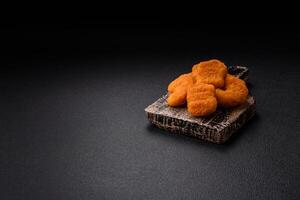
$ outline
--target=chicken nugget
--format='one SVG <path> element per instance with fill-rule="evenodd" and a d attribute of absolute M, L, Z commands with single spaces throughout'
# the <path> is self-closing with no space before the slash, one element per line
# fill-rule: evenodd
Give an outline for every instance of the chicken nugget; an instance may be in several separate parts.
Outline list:
<path fill-rule="evenodd" d="M 246 102 L 248 95 L 248 90 L 245 82 L 242 80 L 229 74 L 227 74 L 225 81 L 225 86 L 224 90 L 222 89 L 216 89 L 216 95 L 218 102 L 219 105 L 225 107 L 234 107 L 240 105 L 241 105 Z"/>
<path fill-rule="evenodd" d="M 216 111 L 217 105 L 217 101 L 215 95 L 215 88 L 212 84 L 198 83 L 198 82 L 188 88 L 187 93 L 187 104 L 188 112 L 193 116 L 197 117 L 202 116 L 206 116 Z"/>
<path fill-rule="evenodd" d="M 224 81 L 227 73 L 227 69 L 226 65 L 222 62 L 218 60 L 214 59 L 206 61 L 204 61 L 197 64 L 193 66 L 192 71 L 192 75 L 194 80 L 198 82 L 210 84 L 213 84 L 216 88 L 220 88 L 224 86 Z"/>
<path fill-rule="evenodd" d="M 168 96 L 167 102 L 169 106 L 173 106 L 174 107 L 183 105 L 186 103 L 187 89 L 189 86 L 193 84 L 193 79 L 191 73 L 187 73 L 189 74 L 184 74 L 180 76 L 170 83 L 168 86 L 169 98 Z"/>

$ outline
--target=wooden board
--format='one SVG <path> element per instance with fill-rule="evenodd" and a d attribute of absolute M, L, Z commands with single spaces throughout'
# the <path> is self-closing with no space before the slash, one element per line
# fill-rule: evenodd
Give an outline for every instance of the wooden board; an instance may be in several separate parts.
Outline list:
<path fill-rule="evenodd" d="M 146 115 L 150 122 L 158 127 L 169 131 L 173 133 L 176 133 L 188 135 L 201 139 L 216 143 L 223 143 L 229 139 L 231 135 L 244 125 L 255 113 L 255 100 L 252 96 L 248 96 L 247 102 L 243 105 L 235 108 L 230 109 L 218 108 L 216 112 L 209 116 L 205 117 L 194 117 L 190 115 L 187 111 L 186 107 L 178 107 L 176 108 L 168 106 L 166 101 L 168 93 L 150 105 L 145 109 Z M 248 76 L 249 72 L 248 68 L 240 66 L 232 66 L 228 68 L 229 73 L 246 81 L 248 80 Z"/>

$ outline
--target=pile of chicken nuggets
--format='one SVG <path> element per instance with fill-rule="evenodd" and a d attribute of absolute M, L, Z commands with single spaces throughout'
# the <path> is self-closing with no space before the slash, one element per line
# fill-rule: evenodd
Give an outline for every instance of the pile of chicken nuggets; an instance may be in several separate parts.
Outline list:
<path fill-rule="evenodd" d="M 201 62 L 193 66 L 192 72 L 181 75 L 170 83 L 168 87 L 169 96 L 167 100 L 168 105 L 174 107 L 181 106 L 186 104 L 188 111 L 192 116 L 199 117 L 209 115 L 216 111 L 218 106 L 229 108 L 241 105 L 246 102 L 248 94 L 248 89 L 244 81 L 232 75 L 228 74 L 227 67 L 224 63 L 215 59 Z"/>

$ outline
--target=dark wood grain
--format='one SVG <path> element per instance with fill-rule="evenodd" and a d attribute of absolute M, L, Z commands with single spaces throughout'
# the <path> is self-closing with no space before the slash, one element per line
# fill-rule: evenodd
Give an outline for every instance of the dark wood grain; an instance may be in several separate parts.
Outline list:
<path fill-rule="evenodd" d="M 176 108 L 168 106 L 167 101 L 168 93 L 150 105 L 145 109 L 146 114 L 149 121 L 156 126 L 162 129 L 175 133 L 183 134 L 192 136 L 201 139 L 216 143 L 224 143 L 229 139 L 231 135 L 241 128 L 244 124 L 254 116 L 255 112 L 255 99 L 251 96 L 249 96 L 245 104 L 235 108 L 229 109 L 218 108 L 216 112 L 206 117 L 194 117 L 190 115 L 187 111 L 186 107 L 176 107 Z M 229 73 L 234 75 L 242 79 L 247 80 L 248 76 L 248 68 L 239 66 L 232 66 L 228 68 Z"/>

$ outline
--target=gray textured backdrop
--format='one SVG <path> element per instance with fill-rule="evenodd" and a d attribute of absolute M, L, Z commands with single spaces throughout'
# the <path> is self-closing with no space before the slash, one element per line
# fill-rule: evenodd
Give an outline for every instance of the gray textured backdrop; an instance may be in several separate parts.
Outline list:
<path fill-rule="evenodd" d="M 200 34 L 191 29 L 169 28 L 121 28 L 117 29 L 76 27 L 67 28 L 57 27 L 44 28 L 37 30 L 33 27 L 25 29 L 8 29 L 5 33 L 9 35 L 21 30 L 24 38 L 16 40 L 17 50 L 6 44 L 8 54 L 2 61 L 0 109 L 0 199 L 174 199 L 299 199 L 300 131 L 300 66 L 298 45 L 299 41 L 298 33 L 288 32 L 274 34 L 273 30 L 266 29 L 261 33 L 252 32 L 248 33 L 219 34 L 213 31 Z M 250 68 L 251 89 L 257 101 L 257 115 L 226 144 L 218 145 L 183 136 L 169 134 L 150 125 L 145 116 L 144 108 L 166 92 L 166 85 L 179 74 L 189 71 L 193 63 L 210 58 L 219 58 L 229 65 L 244 65 Z"/>

